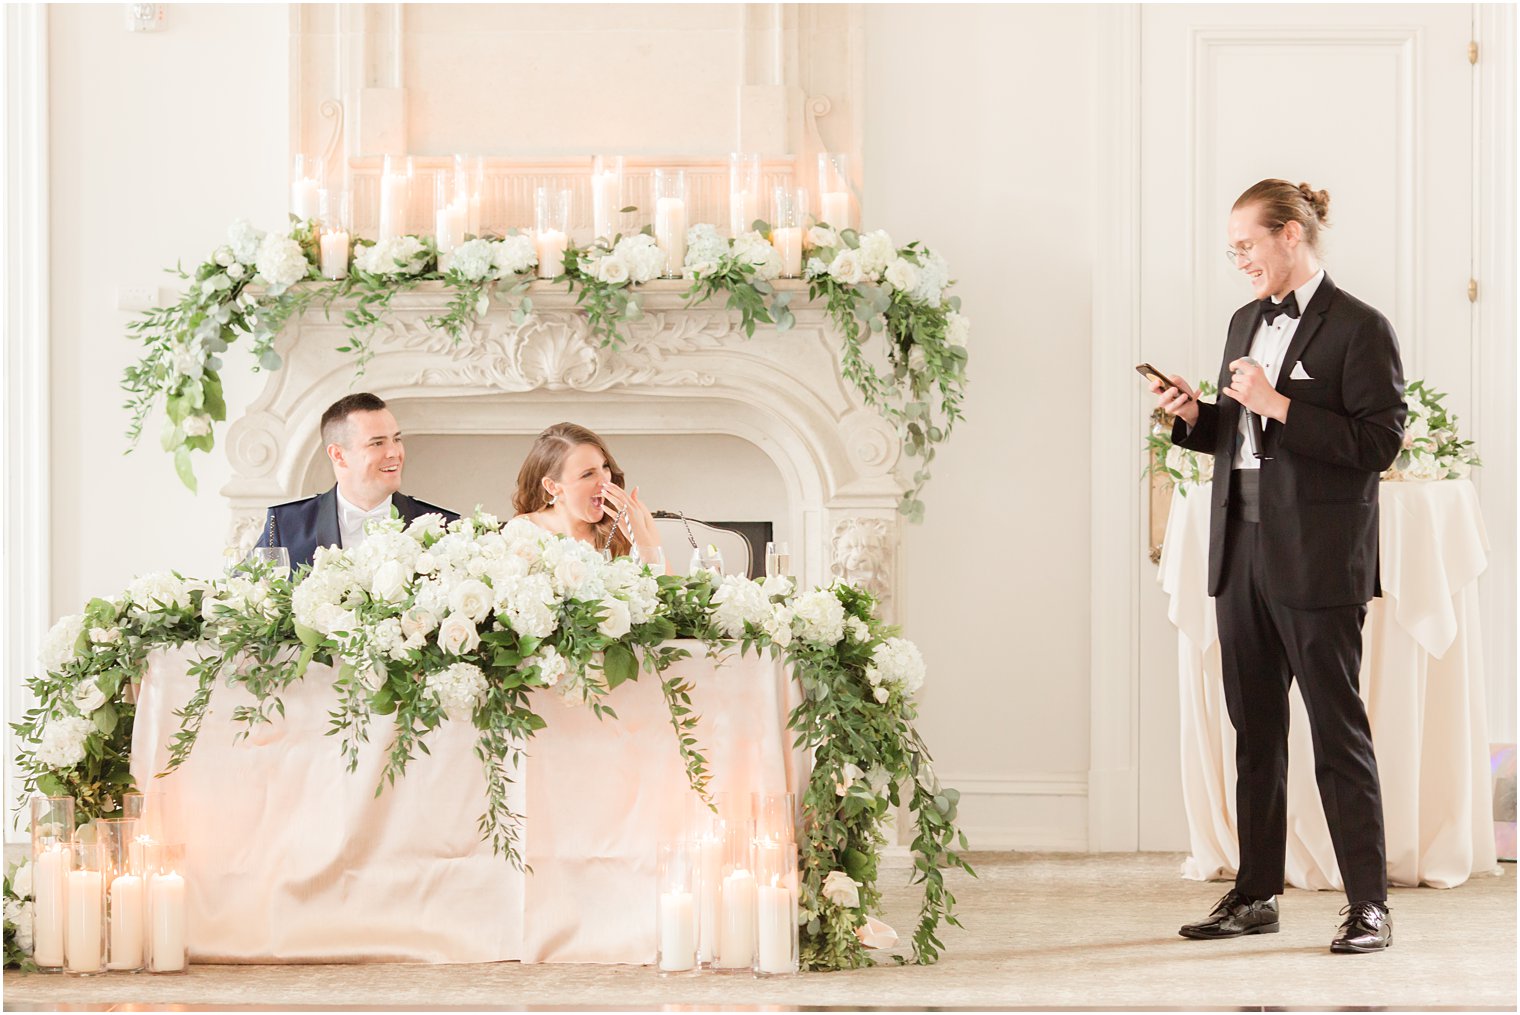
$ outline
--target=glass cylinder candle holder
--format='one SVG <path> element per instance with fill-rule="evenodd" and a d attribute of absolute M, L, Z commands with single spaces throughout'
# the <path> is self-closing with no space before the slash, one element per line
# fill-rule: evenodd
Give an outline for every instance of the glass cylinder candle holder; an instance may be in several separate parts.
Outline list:
<path fill-rule="evenodd" d="M 754 973 L 764 976 L 796 974 L 799 968 L 798 879 L 797 848 L 794 842 L 757 842 L 754 849 L 756 933 Z"/>
<path fill-rule="evenodd" d="M 846 156 L 834 154 L 819 154 L 819 221 L 839 230 L 855 227 L 851 194 L 852 189 Z"/>
<path fill-rule="evenodd" d="M 348 273 L 351 248 L 351 221 L 352 217 L 351 194 L 346 190 L 331 191 L 323 190 L 321 194 L 321 206 L 320 217 L 322 225 L 319 235 L 320 270 L 325 279 L 336 280 L 346 278 Z"/>
<path fill-rule="evenodd" d="M 780 256 L 782 277 L 793 278 L 802 276 L 803 240 L 808 210 L 807 191 L 802 188 L 778 187 L 773 190 L 771 220 L 771 241 Z"/>
<path fill-rule="evenodd" d="M 757 843 L 796 843 L 795 830 L 796 826 L 795 795 L 791 793 L 754 793 L 752 797 L 752 810 L 755 820 L 755 837 Z"/>
<path fill-rule="evenodd" d="M 469 207 L 468 180 L 455 172 L 441 171 L 435 176 L 435 245 L 440 257 L 440 270 L 448 271 L 447 263 L 453 250 L 463 242 L 468 229 Z"/>
<path fill-rule="evenodd" d="M 734 796 L 734 804 L 726 808 L 720 803 L 720 810 L 725 811 L 722 861 L 719 872 L 721 879 L 718 895 L 718 921 L 713 962 L 713 969 L 727 972 L 750 971 L 754 961 L 756 945 L 756 882 L 753 870 L 753 849 L 754 821 L 748 814 L 749 796 Z M 742 800 L 743 807 L 736 806 Z"/>
<path fill-rule="evenodd" d="M 655 210 L 654 225 L 656 242 L 664 257 L 663 277 L 678 278 L 682 275 L 687 245 L 688 215 L 687 208 L 686 177 L 683 169 L 656 169 L 654 175 Z"/>
<path fill-rule="evenodd" d="M 74 801 L 71 797 L 52 797 L 36 796 L 31 799 L 31 832 L 33 887 L 33 960 L 41 971 L 59 971 L 64 967 L 65 913 L 68 878 L 72 865 L 72 842 L 75 818 Z"/>
<path fill-rule="evenodd" d="M 484 225 L 483 211 L 485 180 L 485 160 L 483 156 L 456 156 L 456 180 L 466 196 L 467 213 L 466 236 L 482 237 Z"/>
<path fill-rule="evenodd" d="M 593 239 L 606 238 L 609 242 L 620 233 L 621 210 L 624 206 L 623 190 L 624 160 L 622 156 L 596 156 L 593 161 L 591 181 Z"/>
<path fill-rule="evenodd" d="M 541 187 L 535 190 L 535 245 L 538 261 L 538 278 L 551 279 L 563 274 L 565 252 L 567 248 L 572 195 L 570 190 Z"/>
<path fill-rule="evenodd" d="M 317 217 L 319 204 L 318 196 L 324 182 L 324 171 L 323 162 L 318 156 L 299 154 L 294 157 L 291 181 L 290 214 L 303 221 Z"/>
<path fill-rule="evenodd" d="M 700 865 L 698 853 L 693 842 L 667 842 L 660 846 L 657 876 L 658 895 L 657 902 L 657 969 L 661 975 L 691 973 L 698 969 L 700 905 Z"/>
<path fill-rule="evenodd" d="M 387 155 L 383 159 L 380 183 L 380 197 L 378 239 L 382 241 L 404 235 L 407 229 L 413 167 L 412 158 Z"/>
<path fill-rule="evenodd" d="M 156 843 L 145 850 L 146 864 L 145 877 L 147 893 L 147 969 L 153 973 L 182 973 L 188 969 L 187 902 L 184 869 L 184 845 L 177 843 Z"/>
<path fill-rule="evenodd" d="M 729 160 L 729 197 L 730 233 L 734 238 L 754 228 L 754 224 L 761 212 L 761 160 L 758 154 L 731 153 Z"/>
<path fill-rule="evenodd" d="M 96 975 L 104 972 L 106 967 L 105 872 L 103 868 L 104 851 L 99 841 L 80 841 L 76 838 L 72 846 L 72 863 L 67 874 L 64 913 L 64 973 L 72 975 Z M 87 826 L 78 830 L 79 835 L 88 834 L 91 829 Z"/>
<path fill-rule="evenodd" d="M 137 840 L 138 822 L 137 818 L 99 819 L 95 823 L 97 843 L 101 856 L 101 870 L 105 887 L 105 921 L 107 932 L 107 969 L 114 971 L 140 971 L 145 965 L 145 940 L 147 929 L 145 884 L 142 871 L 143 853 Z"/>

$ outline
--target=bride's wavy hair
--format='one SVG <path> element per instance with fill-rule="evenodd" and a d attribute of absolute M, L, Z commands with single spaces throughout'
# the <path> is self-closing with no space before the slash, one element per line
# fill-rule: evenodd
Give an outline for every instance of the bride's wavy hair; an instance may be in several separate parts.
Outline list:
<path fill-rule="evenodd" d="M 560 422 L 541 432 L 530 449 L 519 472 L 513 500 L 514 511 L 518 514 L 530 514 L 550 507 L 550 498 L 541 481 L 546 477 L 560 481 L 565 461 L 572 450 L 581 445 L 592 445 L 600 451 L 611 471 L 611 481 L 626 490 L 625 475 L 601 437 L 587 428 L 570 422 Z M 625 533 L 620 530 L 612 534 L 611 548 L 615 556 L 623 556 L 631 552 L 631 544 Z M 615 519 L 605 518 L 596 525 L 598 548 L 605 543 Z"/>

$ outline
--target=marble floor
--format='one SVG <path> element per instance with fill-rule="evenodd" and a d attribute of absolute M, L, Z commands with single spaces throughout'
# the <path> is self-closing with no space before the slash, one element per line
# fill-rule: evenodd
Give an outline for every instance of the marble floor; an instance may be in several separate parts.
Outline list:
<path fill-rule="evenodd" d="M 194 966 L 185 977 L 121 976 L 82 979 L 5 973 L 5 1010 L 543 1009 L 956 1009 L 1342 1009 L 1516 1009 L 1516 884 L 1513 864 L 1451 890 L 1395 889 L 1390 900 L 1396 937 L 1389 952 L 1362 956 L 1332 955 L 1328 950 L 1344 900 L 1340 895 L 1291 890 L 1281 899 L 1282 933 L 1218 942 L 1187 941 L 1176 935 L 1179 924 L 1203 916 L 1228 885 L 1191 883 L 1178 877 L 1181 854 L 1054 854 L 984 853 L 971 857 L 980 878 L 957 877 L 953 883 L 965 929 L 945 933 L 946 956 L 932 968 L 889 965 L 859 971 L 764 980 L 741 976 L 658 977 L 649 967 L 497 964 L 457 966 L 387 965 Z M 888 889 L 886 918 L 906 936 L 916 911 L 916 891 L 900 884 Z"/>

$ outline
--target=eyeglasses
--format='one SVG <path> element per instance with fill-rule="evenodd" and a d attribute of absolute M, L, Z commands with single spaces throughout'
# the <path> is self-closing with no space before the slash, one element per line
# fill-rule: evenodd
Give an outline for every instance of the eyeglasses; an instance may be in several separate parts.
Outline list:
<path fill-rule="evenodd" d="M 1239 259 L 1251 260 L 1255 246 L 1254 242 L 1251 242 L 1228 248 L 1223 252 L 1225 257 L 1232 267 L 1237 265 Z M 1268 228 L 1268 234 L 1276 233 L 1284 227 L 1284 223 L 1279 223 Z"/>

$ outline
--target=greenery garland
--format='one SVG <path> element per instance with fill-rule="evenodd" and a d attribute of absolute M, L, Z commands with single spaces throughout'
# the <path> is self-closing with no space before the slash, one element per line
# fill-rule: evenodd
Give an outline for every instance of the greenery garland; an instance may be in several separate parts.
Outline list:
<path fill-rule="evenodd" d="M 704 796 L 708 773 L 688 684 L 666 671 L 688 653 L 671 639 L 697 638 L 711 649 L 766 652 L 784 661 L 803 689 L 788 726 L 814 759 L 799 837 L 803 968 L 831 970 L 872 964 L 857 932 L 881 903 L 877 887 L 883 818 L 904 799 L 915 819 L 914 880 L 925 886 L 911 957 L 928 964 L 940 955 L 939 924 L 959 925 L 943 870 L 971 870 L 960 854 L 967 842 L 955 825 L 957 794 L 939 785 L 913 723 L 924 667 L 917 649 L 876 618 L 871 595 L 845 583 L 800 592 L 786 579 L 751 580 L 731 575 L 656 576 L 627 558 L 607 562 L 591 548 L 516 520 L 506 525 L 481 512 L 444 527 L 439 516 L 371 524 L 370 537 L 357 549 L 324 548 L 296 582 L 253 569 L 205 582 L 162 573 L 138 578 L 119 597 L 91 600 L 81 614 L 61 619 L 49 634 L 43 652 L 44 672 L 27 683 L 38 704 L 12 726 L 23 746 L 17 760 L 27 791 L 74 796 L 80 822 L 120 814 L 121 795 L 134 787 L 129 766 L 137 684 L 152 651 L 194 643 L 197 690 L 178 714 L 182 725 L 171 741 L 170 769 L 188 758 L 218 685 L 241 685 L 255 702 L 234 710 L 243 735 L 284 715 L 281 694 L 315 662 L 332 666 L 339 703 L 330 728 L 352 769 L 375 716 L 390 716 L 398 732 L 380 786 L 400 780 L 433 731 L 447 721 L 471 721 L 488 781 L 480 834 L 498 853 L 519 866 L 518 818 L 507 805 L 508 774 L 527 740 L 546 723 L 531 707 L 530 693 L 543 687 L 615 721 L 604 697 L 619 684 L 647 674 L 659 680 L 689 781 Z M 30 866 L 6 876 L 6 963 L 24 961 L 27 894 Z"/>
<path fill-rule="evenodd" d="M 228 240 L 192 273 L 171 269 L 190 284 L 175 305 L 148 310 L 128 328 L 146 351 L 124 374 L 129 443 L 136 446 L 150 413 L 161 404 L 168 420 L 161 439 L 186 487 L 197 489 L 190 453 L 212 450 L 216 424 L 227 419 L 221 379 L 225 352 L 242 337 L 249 340 L 256 370 L 280 369 L 273 340 L 289 320 L 319 306 L 328 317 L 340 305 L 348 337 L 339 350 L 352 353 L 361 374 L 372 353 L 370 339 L 387 318 L 392 297 L 425 281 L 441 281 L 451 294 L 446 311 L 428 322 L 462 343 L 495 300 L 507 304 L 518 324 L 530 317 L 537 252 L 524 234 L 470 239 L 441 258 L 430 236 L 401 236 L 374 243 L 355 242 L 348 277 L 335 281 L 321 277 L 318 228 L 312 221 L 294 221 L 285 233 L 264 234 L 240 219 L 229 229 Z M 807 231 L 806 279 L 811 299 L 822 301 L 843 342 L 843 371 L 865 401 L 897 429 L 905 454 L 919 460 L 898 509 L 912 521 L 923 520 L 922 496 L 934 456 L 961 418 L 970 325 L 954 295 L 945 260 L 918 242 L 899 248 L 884 231 L 863 233 L 820 225 Z M 688 306 L 722 298 L 750 337 L 762 323 L 784 331 L 793 325 L 792 292 L 773 285 L 782 268 L 765 222 L 755 222 L 756 229 L 725 241 L 708 225 L 693 226 L 683 276 L 689 281 Z M 591 336 L 603 346 L 621 346 L 629 323 L 642 317 L 640 285 L 659 277 L 664 258 L 647 229 L 567 249 L 560 274 L 541 284 L 564 285 L 586 315 Z M 881 334 L 885 373 L 873 363 L 872 336 Z"/>

